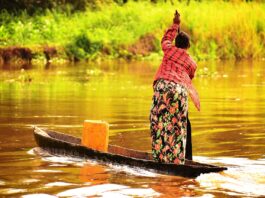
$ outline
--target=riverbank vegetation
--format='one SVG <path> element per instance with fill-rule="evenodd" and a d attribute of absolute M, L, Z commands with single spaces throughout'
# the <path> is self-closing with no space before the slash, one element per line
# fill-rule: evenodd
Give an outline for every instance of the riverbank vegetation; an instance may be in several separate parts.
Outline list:
<path fill-rule="evenodd" d="M 122 58 L 126 59 L 141 58 L 147 57 L 151 59 L 161 57 L 160 40 L 165 30 L 171 23 L 175 9 L 178 9 L 181 14 L 182 23 L 180 27 L 191 35 L 192 43 L 190 52 L 196 60 L 217 59 L 227 59 L 234 58 L 238 59 L 247 58 L 260 58 L 265 57 L 265 3 L 257 2 L 246 2 L 200 1 L 174 1 L 174 5 L 170 2 L 159 1 L 155 3 L 151 3 L 148 1 L 128 2 L 120 1 L 103 3 L 100 1 L 94 1 L 98 3 L 87 5 L 86 10 L 82 6 L 77 8 L 73 12 L 73 6 L 63 6 L 63 10 L 48 7 L 35 12 L 29 11 L 11 11 L 1 10 L 0 17 L 0 55 L 7 54 L 12 55 L 9 49 L 20 48 L 30 49 L 30 56 L 34 59 L 40 59 L 58 57 L 62 59 L 75 61 L 82 60 L 93 60 L 103 58 Z"/>

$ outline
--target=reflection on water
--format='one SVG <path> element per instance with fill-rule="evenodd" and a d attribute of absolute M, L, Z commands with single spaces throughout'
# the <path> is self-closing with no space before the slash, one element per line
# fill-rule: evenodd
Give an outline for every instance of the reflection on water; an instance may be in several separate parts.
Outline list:
<path fill-rule="evenodd" d="M 56 195 L 60 197 L 69 196 L 79 196 L 112 195 L 118 196 L 125 195 L 145 197 L 161 196 L 163 194 L 174 197 L 175 196 L 194 196 L 199 192 L 214 196 L 220 194 L 225 194 L 229 196 L 260 196 L 265 195 L 265 159 L 253 160 L 245 158 L 219 157 L 201 157 L 195 156 L 195 160 L 200 162 L 227 166 L 228 170 L 218 173 L 203 174 L 195 179 L 190 179 L 172 176 L 167 176 L 158 174 L 148 171 L 122 165 L 106 164 L 102 165 L 97 161 L 66 157 L 47 156 L 42 158 L 45 161 L 64 165 L 65 166 L 71 164 L 74 166 L 80 167 L 80 180 L 90 187 L 72 188 L 76 184 L 71 184 L 63 182 L 55 182 L 44 185 L 45 187 L 68 186 L 72 186 L 70 190 L 66 190 Z M 144 181 L 146 184 L 136 188 L 126 186 L 106 185 L 101 185 L 103 181 L 116 184 L 122 176 L 130 177 L 139 182 Z M 45 169 L 47 170 L 42 172 L 57 172 L 53 170 Z M 158 183 L 161 179 L 164 183 Z M 122 184 L 127 184 L 124 180 Z M 43 155 L 40 151 L 38 154 Z M 115 192 L 109 193 L 110 190 Z M 132 194 L 125 194 L 130 192 Z"/>
<path fill-rule="evenodd" d="M 200 94 L 202 110 L 197 112 L 191 103 L 189 113 L 193 130 L 193 152 L 197 161 L 228 166 L 228 170 L 221 173 L 206 174 L 193 179 L 160 175 L 125 166 L 103 165 L 93 161 L 83 161 L 79 159 L 32 155 L 27 152 L 36 146 L 32 134 L 32 126 L 36 125 L 78 136 L 81 136 L 82 122 L 86 119 L 96 119 L 105 120 L 110 123 L 110 143 L 134 149 L 149 151 L 150 147 L 148 116 L 152 93 L 152 78 L 156 70 L 157 63 L 134 62 L 128 63 L 121 62 L 57 67 L 51 65 L 49 69 L 38 67 L 22 71 L 5 69 L 0 71 L 0 195 L 12 197 L 22 195 L 26 197 L 40 197 L 87 196 L 144 197 L 149 196 L 168 197 L 189 196 L 206 197 L 259 196 L 265 195 L 265 120 L 265 72 L 264 61 L 224 62 L 201 63 L 194 82 Z"/>

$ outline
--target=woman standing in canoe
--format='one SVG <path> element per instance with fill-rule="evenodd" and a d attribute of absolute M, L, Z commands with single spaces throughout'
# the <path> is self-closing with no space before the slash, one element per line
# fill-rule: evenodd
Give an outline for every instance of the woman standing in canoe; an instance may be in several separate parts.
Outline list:
<path fill-rule="evenodd" d="M 164 55 L 162 62 L 155 76 L 153 87 L 154 90 L 153 101 L 150 114 L 150 125 L 152 141 L 152 154 L 155 161 L 169 163 L 184 164 L 185 160 L 187 125 L 188 101 L 188 94 L 189 94 L 197 109 L 200 110 L 200 104 L 197 92 L 193 86 L 191 81 L 194 76 L 195 71 L 197 67 L 196 63 L 192 59 L 187 52 L 187 51 L 190 46 L 190 40 L 187 34 L 179 31 L 180 25 L 180 14 L 176 11 L 173 22 L 173 24 L 166 32 L 163 37 L 161 42 Z M 175 38 L 175 45 L 171 44 Z"/>

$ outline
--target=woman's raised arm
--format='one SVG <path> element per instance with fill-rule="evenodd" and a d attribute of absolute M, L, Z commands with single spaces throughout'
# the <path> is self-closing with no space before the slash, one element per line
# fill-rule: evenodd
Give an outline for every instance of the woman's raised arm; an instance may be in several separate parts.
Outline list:
<path fill-rule="evenodd" d="M 180 22 L 180 15 L 177 10 L 175 13 L 175 15 L 173 21 L 173 25 L 167 30 L 162 39 L 161 44 L 162 45 L 162 49 L 164 52 L 173 47 L 174 45 L 172 44 L 179 30 Z"/>

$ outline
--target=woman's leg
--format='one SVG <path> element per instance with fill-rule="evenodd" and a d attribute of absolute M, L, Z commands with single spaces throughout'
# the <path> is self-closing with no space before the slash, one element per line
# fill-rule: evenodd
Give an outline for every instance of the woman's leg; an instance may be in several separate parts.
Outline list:
<path fill-rule="evenodd" d="M 187 135 L 186 146 L 186 150 L 185 159 L 192 160 L 192 141 L 191 130 L 192 132 L 191 128 L 191 124 L 189 119 L 187 115 Z"/>

